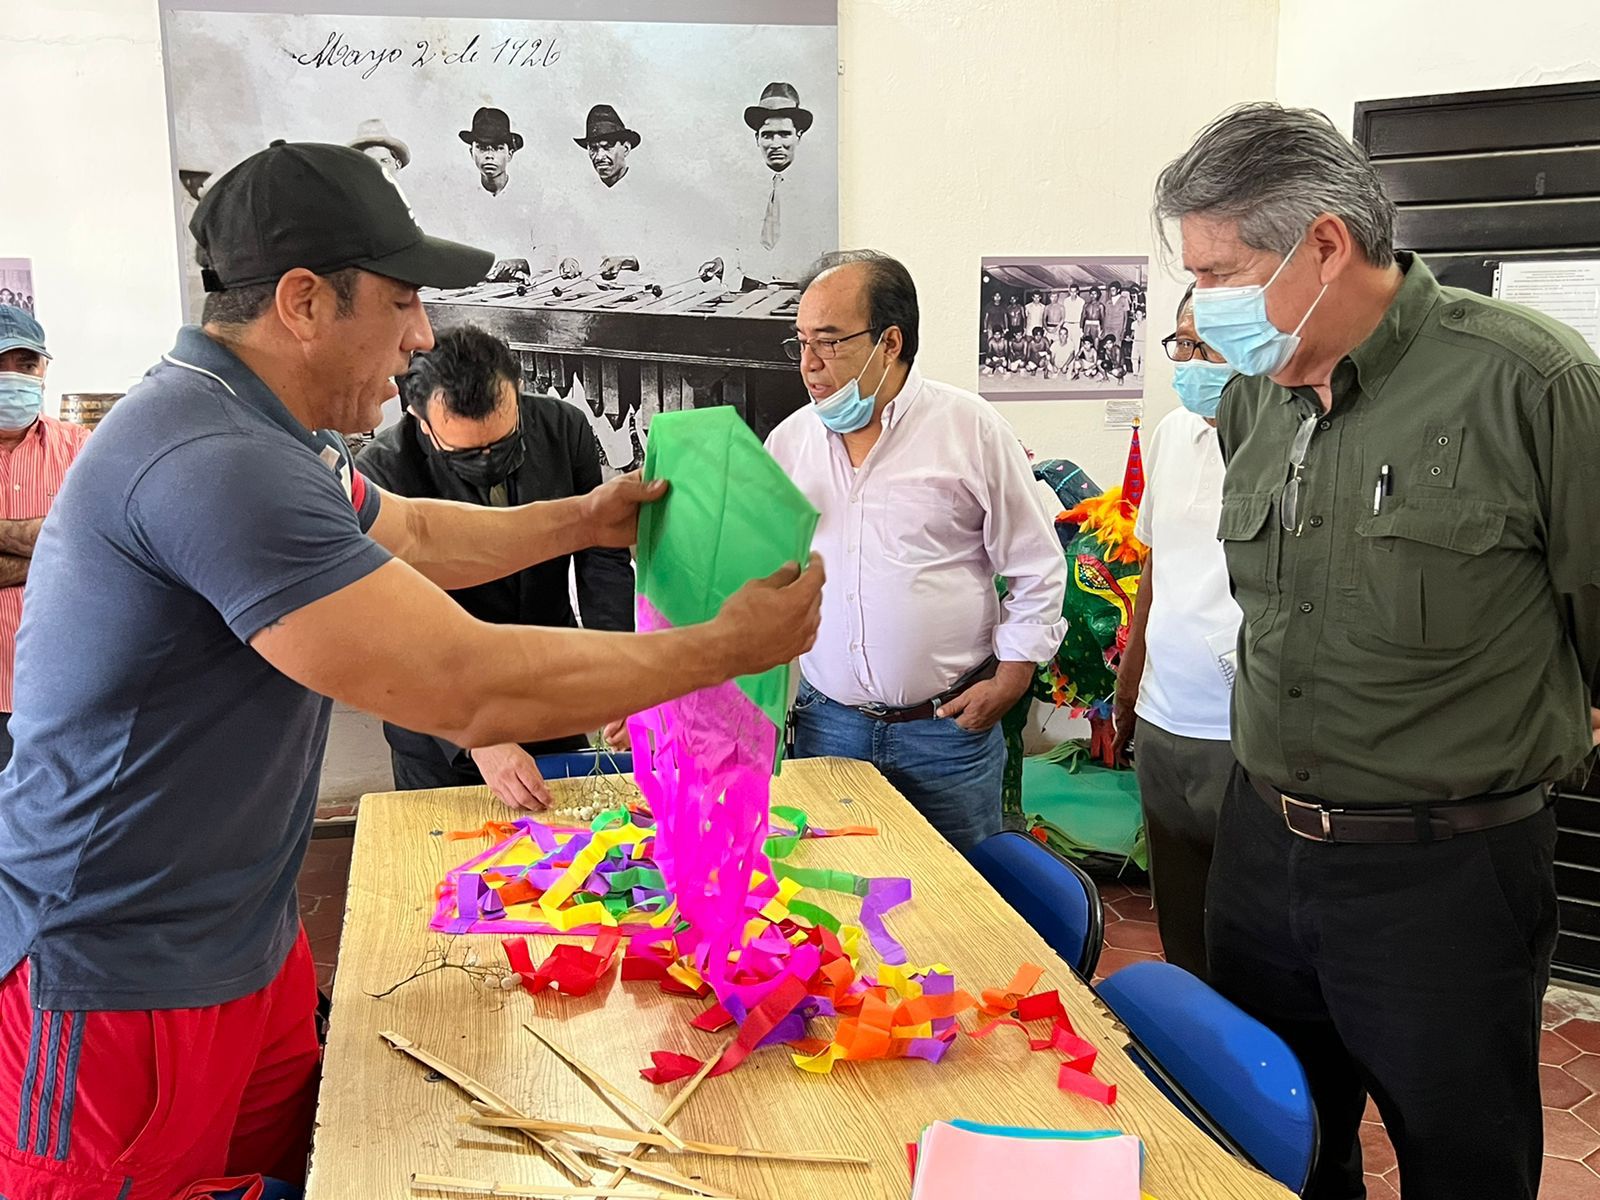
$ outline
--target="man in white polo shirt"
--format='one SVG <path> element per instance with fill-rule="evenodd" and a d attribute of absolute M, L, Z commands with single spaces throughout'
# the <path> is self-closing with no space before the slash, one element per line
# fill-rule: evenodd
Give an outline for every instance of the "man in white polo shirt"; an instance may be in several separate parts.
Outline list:
<path fill-rule="evenodd" d="M 1232 369 L 1198 337 L 1193 320 L 1192 287 L 1180 306 L 1176 331 L 1161 343 L 1176 365 L 1174 385 L 1184 405 L 1162 420 L 1142 449 L 1147 485 L 1134 532 L 1151 549 L 1143 570 L 1115 696 L 1116 747 L 1120 757 L 1137 727 L 1136 766 L 1145 816 L 1153 896 L 1166 959 L 1204 978 L 1207 970 L 1204 931 L 1205 891 L 1220 806 L 1234 763 L 1230 740 L 1231 679 L 1241 614 L 1232 596 L 1218 532 L 1224 467 L 1215 427 L 1217 406 Z"/>

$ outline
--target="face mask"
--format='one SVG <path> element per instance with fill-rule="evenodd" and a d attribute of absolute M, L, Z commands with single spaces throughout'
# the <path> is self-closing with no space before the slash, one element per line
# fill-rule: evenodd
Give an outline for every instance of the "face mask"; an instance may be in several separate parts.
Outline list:
<path fill-rule="evenodd" d="M 487 490 L 502 483 L 521 466 L 524 458 L 524 445 L 520 426 L 508 436 L 483 447 L 461 450 L 444 450 L 437 446 L 430 437 L 424 437 L 429 452 L 463 483 L 476 488 Z"/>
<path fill-rule="evenodd" d="M 14 431 L 27 428 L 38 418 L 43 400 L 43 380 L 38 377 L 17 372 L 0 372 L 0 429 Z"/>
<path fill-rule="evenodd" d="M 1195 322 L 1199 337 L 1224 357 L 1235 370 L 1249 376 L 1269 376 L 1279 371 L 1287 364 L 1301 344 L 1300 333 L 1327 290 L 1326 283 L 1292 334 L 1279 330 L 1267 316 L 1265 293 L 1300 247 L 1299 242 L 1264 285 L 1196 289 L 1193 298 Z"/>
<path fill-rule="evenodd" d="M 1230 363 L 1212 363 L 1198 358 L 1176 364 L 1174 374 L 1174 389 L 1185 408 L 1201 417 L 1209 419 L 1216 416 L 1224 386 L 1235 373 Z"/>
<path fill-rule="evenodd" d="M 884 371 L 872 394 L 862 395 L 859 386 L 860 377 L 870 362 L 870 355 L 857 377 L 824 400 L 814 403 L 813 408 L 826 427 L 831 431 L 840 434 L 854 433 L 864 428 L 870 422 L 875 406 L 875 395 L 886 377 L 889 365 L 886 360 Z M 875 351 L 883 338 L 881 333 L 874 345 Z"/>

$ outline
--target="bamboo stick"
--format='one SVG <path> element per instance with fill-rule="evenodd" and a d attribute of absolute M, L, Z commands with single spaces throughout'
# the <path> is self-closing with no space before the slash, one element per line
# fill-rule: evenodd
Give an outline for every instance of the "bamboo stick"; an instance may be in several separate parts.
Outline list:
<path fill-rule="evenodd" d="M 408 1039 L 394 1031 L 381 1031 L 379 1036 L 396 1050 L 445 1077 L 471 1098 L 488 1108 L 510 1117 L 524 1117 L 510 1101 L 458 1067 L 417 1046 Z M 591 1185 L 596 1176 L 583 1161 L 576 1158 L 556 1139 L 544 1137 L 530 1131 L 523 1131 L 523 1135 L 531 1141 L 553 1162 L 571 1177 Z"/>
<path fill-rule="evenodd" d="M 602 1094 L 602 1098 L 608 1095 L 639 1115 L 648 1126 L 664 1137 L 678 1150 L 684 1149 L 684 1143 L 653 1115 L 613 1084 L 570 1052 L 560 1047 L 525 1023 L 522 1027 Z M 625 1120 L 630 1120 L 628 1114 L 608 1100 L 608 1104 Z"/>
<path fill-rule="evenodd" d="M 643 1131 L 556 1120 L 480 1114 L 461 1116 L 461 1121 L 482 1128 L 505 1128 L 555 1133 L 570 1132 L 676 1150 L 664 1136 Z M 744 1147 L 684 1139 L 684 1152 L 716 1156 L 787 1161 L 868 1165 L 871 1161 L 862 1156 L 822 1151 L 789 1151 Z"/>
<path fill-rule="evenodd" d="M 412 1188 L 472 1195 L 530 1197 L 536 1200 L 565 1200 L 569 1198 L 619 1198 L 623 1200 L 682 1200 L 672 1194 L 658 1190 L 618 1190 L 610 1188 L 568 1187 L 557 1185 L 528 1185 L 477 1180 L 463 1177 L 430 1175 L 418 1173 L 411 1176 Z"/>
<path fill-rule="evenodd" d="M 733 1043 L 735 1037 L 729 1037 L 715 1055 L 710 1056 L 696 1073 L 674 1097 L 660 1117 L 660 1121 L 664 1123 L 673 1119 L 697 1090 L 726 1051 Z M 640 1144 L 623 1161 L 604 1186 L 616 1187 L 624 1180 L 634 1165 L 648 1154 L 652 1147 Z"/>

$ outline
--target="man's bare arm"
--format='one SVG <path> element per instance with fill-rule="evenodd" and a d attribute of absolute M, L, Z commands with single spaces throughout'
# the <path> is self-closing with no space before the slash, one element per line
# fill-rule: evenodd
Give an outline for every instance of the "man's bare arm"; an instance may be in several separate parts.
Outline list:
<path fill-rule="evenodd" d="M 645 485 L 636 474 L 616 479 L 582 496 L 501 509 L 444 500 L 404 498 L 385 492 L 369 536 L 439 586 L 454 590 L 498 579 L 544 561 L 591 547 L 627 547 L 636 540 L 638 507 L 665 494 L 665 483 Z"/>
<path fill-rule="evenodd" d="M 0 554 L 0 588 L 20 586 L 27 580 L 31 558 L 10 554 Z"/>
<path fill-rule="evenodd" d="M 18 520 L 0 520 L 0 555 L 31 558 L 42 523 L 42 518 Z"/>
<path fill-rule="evenodd" d="M 816 557 L 804 573 L 792 568 L 740 590 L 712 622 L 646 635 L 482 623 L 403 562 L 394 560 L 357 582 L 308 605 L 255 635 L 250 644 L 280 671 L 313 690 L 407 728 L 441 736 L 466 748 L 540 740 L 591 730 L 684 693 L 787 662 L 811 647 L 820 619 L 822 566 Z"/>

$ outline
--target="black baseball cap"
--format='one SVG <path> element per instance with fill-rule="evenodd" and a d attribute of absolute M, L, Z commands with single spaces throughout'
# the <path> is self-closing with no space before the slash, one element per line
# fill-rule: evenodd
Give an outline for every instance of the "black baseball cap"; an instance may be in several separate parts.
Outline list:
<path fill-rule="evenodd" d="M 323 275 L 353 266 L 416 286 L 463 288 L 482 281 L 495 259 L 490 251 L 423 234 L 400 188 L 376 161 L 363 152 L 335 144 L 279 142 L 245 159 L 212 184 L 190 220 L 206 292 L 274 281 L 297 266 Z"/>

